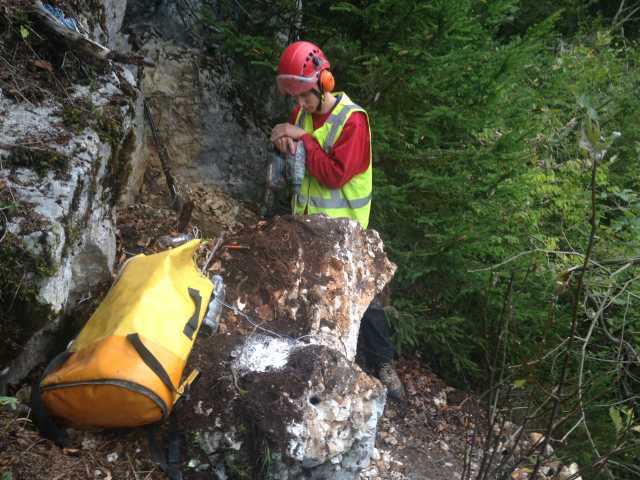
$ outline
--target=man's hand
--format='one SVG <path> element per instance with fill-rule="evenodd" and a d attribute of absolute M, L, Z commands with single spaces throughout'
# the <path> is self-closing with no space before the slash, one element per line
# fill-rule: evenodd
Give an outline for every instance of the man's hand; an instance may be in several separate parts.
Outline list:
<path fill-rule="evenodd" d="M 288 137 L 295 141 L 299 140 L 301 137 L 307 133 L 306 131 L 289 123 L 283 123 L 275 125 L 272 130 L 271 137 L 271 141 L 275 144 L 276 140 L 283 137 Z"/>
<path fill-rule="evenodd" d="M 273 140 L 274 147 L 284 155 L 289 154 L 295 154 L 297 145 L 292 138 L 288 137 L 281 137 L 274 141 Z"/>

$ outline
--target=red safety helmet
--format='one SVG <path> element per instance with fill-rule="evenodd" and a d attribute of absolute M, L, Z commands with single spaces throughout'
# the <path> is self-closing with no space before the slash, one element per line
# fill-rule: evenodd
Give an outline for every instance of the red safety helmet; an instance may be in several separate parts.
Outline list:
<path fill-rule="evenodd" d="M 282 53 L 278 67 L 278 74 L 276 78 L 280 92 L 296 96 L 317 86 L 321 92 L 332 90 L 334 81 L 329 71 L 330 64 L 323 52 L 317 45 L 306 41 L 298 41 L 289 45 Z"/>

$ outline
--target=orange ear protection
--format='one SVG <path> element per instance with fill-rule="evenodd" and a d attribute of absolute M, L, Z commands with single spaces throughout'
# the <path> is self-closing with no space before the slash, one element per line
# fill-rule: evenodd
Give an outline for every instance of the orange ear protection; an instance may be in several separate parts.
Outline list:
<path fill-rule="evenodd" d="M 327 69 L 324 69 L 319 72 L 318 77 L 318 85 L 321 93 L 328 93 L 332 92 L 335 86 L 335 80 L 331 72 Z M 317 55 L 313 55 L 312 60 L 317 69 L 322 65 L 322 59 Z"/>
<path fill-rule="evenodd" d="M 327 93 L 332 92 L 335 86 L 335 80 L 332 74 L 329 70 L 325 69 L 320 72 L 318 82 L 322 92 L 326 92 Z"/>

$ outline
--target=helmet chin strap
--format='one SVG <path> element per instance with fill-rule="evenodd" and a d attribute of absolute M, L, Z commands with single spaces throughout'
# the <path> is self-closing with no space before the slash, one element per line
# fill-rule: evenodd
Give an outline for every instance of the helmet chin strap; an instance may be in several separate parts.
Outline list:
<path fill-rule="evenodd" d="M 320 112 L 322 108 L 324 101 L 324 89 L 322 84 L 320 81 L 320 73 L 322 72 L 318 72 L 317 75 L 317 86 L 318 90 L 314 89 L 312 89 L 319 101 L 319 103 L 316 109 L 316 112 Z"/>
<path fill-rule="evenodd" d="M 316 112 L 320 112 L 322 108 L 322 106 L 324 102 L 324 93 L 320 87 L 321 91 L 318 91 L 314 89 L 312 90 L 318 99 L 319 101 L 318 105 L 316 109 Z"/>

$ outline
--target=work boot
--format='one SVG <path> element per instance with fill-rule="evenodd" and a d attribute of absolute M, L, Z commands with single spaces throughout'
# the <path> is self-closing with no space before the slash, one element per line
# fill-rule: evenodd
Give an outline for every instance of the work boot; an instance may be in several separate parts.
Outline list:
<path fill-rule="evenodd" d="M 386 387 L 389 398 L 399 401 L 404 397 L 404 389 L 401 381 L 391 363 L 385 363 L 380 367 L 378 376 L 383 385 Z"/>

